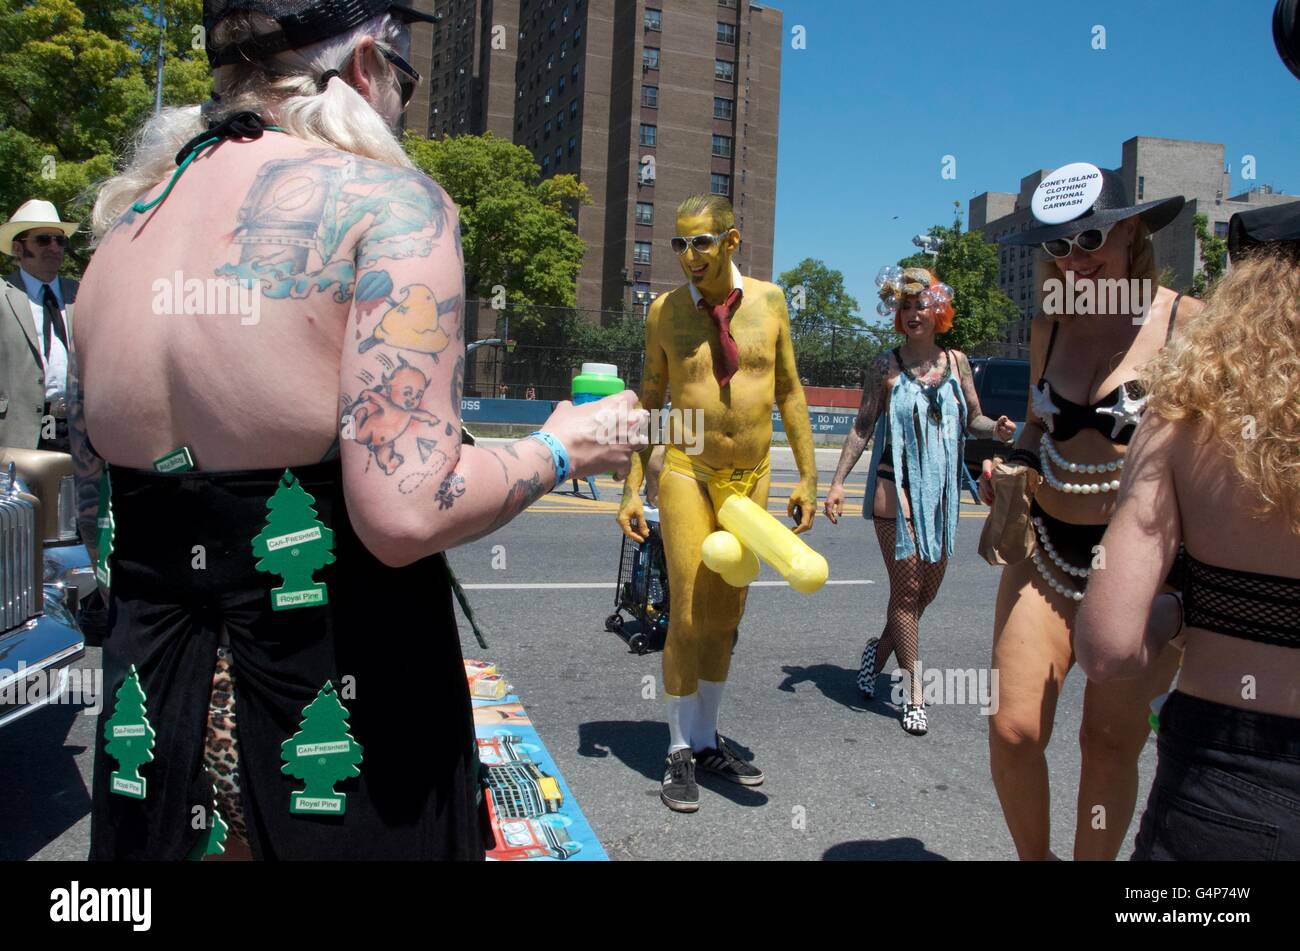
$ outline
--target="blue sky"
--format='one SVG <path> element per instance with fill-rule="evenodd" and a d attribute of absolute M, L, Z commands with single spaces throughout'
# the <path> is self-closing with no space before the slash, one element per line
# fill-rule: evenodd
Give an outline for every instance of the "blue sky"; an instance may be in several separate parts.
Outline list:
<path fill-rule="evenodd" d="M 910 237 L 937 223 L 951 223 L 954 199 L 962 202 L 963 223 L 969 198 L 984 191 L 1016 191 L 1024 173 L 1080 160 L 1117 168 L 1123 140 L 1141 135 L 1223 142 L 1234 173 L 1232 195 L 1261 183 L 1300 195 L 1300 82 L 1284 68 L 1272 44 L 1271 17 L 1275 0 L 1095 0 L 1072 5 L 1049 0 L 769 0 L 784 16 L 774 276 L 810 256 L 842 271 L 864 318 L 875 319 L 873 280 L 879 267 L 915 250 Z M 1256 155 L 1257 180 L 1241 180 L 1240 156 Z M 943 180 L 940 167 L 945 154 L 956 157 L 956 179 Z M 807 49 L 791 49 L 791 29 L 805 26 Z M 1106 50 L 1092 50 L 1093 26 L 1106 27 Z"/>

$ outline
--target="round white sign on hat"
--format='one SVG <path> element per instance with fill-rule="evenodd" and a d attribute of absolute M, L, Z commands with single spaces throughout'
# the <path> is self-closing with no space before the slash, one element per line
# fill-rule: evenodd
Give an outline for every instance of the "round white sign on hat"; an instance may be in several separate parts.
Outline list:
<path fill-rule="evenodd" d="M 1101 169 L 1089 163 L 1073 163 L 1058 169 L 1041 181 L 1034 193 L 1031 205 L 1035 218 L 1045 224 L 1061 224 L 1075 219 L 1092 207 L 1100 195 L 1103 185 Z"/>

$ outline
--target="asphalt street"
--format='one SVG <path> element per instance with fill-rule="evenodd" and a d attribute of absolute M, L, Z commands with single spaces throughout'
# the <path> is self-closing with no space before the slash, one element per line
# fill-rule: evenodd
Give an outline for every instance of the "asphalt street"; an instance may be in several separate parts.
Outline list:
<path fill-rule="evenodd" d="M 1015 856 L 988 770 L 987 721 L 977 702 L 931 706 L 929 736 L 905 735 L 882 679 L 877 701 L 865 703 L 854 683 L 863 644 L 883 627 L 888 584 L 876 537 L 861 513 L 862 476 L 850 480 L 850 510 L 836 527 L 820 514 L 807 540 L 829 560 L 831 583 L 814 595 L 796 594 L 767 567 L 750 597 L 722 708 L 721 730 L 766 771 L 766 784 L 752 789 L 703 778 L 701 811 L 690 816 L 670 813 L 657 796 L 669 734 L 663 716 L 659 653 L 638 656 L 602 625 L 613 606 L 620 540 L 613 513 L 618 487 L 600 479 L 602 502 L 555 491 L 497 534 L 450 553 L 490 645 L 484 652 L 462 619 L 460 638 L 465 655 L 495 661 L 518 693 L 601 842 L 613 859 L 1011 859 Z M 0 730 L 0 859 L 82 859 L 88 850 L 90 771 L 95 719 L 70 706 L 54 706 Z M 938 596 L 922 621 L 921 660 L 926 666 L 988 671 L 997 573 L 975 554 L 984 511 L 966 498 L 954 558 Z M 1084 680 L 1077 670 L 1067 680 L 1048 757 L 1052 786 L 1053 849 L 1066 857 L 1071 852 L 1079 760 L 1077 740 Z M 774 468 L 771 510 L 782 515 L 796 473 Z M 1149 739 L 1140 764 L 1140 815 L 1155 763 L 1154 739 Z M 91 649 L 80 665 L 97 666 L 99 652 Z M 410 675 L 397 669 L 393 689 Z M 1133 829 L 1120 856 L 1131 854 Z"/>

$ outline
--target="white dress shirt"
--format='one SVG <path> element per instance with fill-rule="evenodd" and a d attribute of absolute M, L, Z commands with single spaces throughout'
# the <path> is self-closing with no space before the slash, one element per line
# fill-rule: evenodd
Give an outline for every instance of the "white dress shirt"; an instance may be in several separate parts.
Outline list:
<path fill-rule="evenodd" d="M 731 271 L 732 285 L 729 291 L 738 288 L 743 289 L 743 278 L 739 269 L 733 260 L 731 262 Z M 694 304 L 698 307 L 699 302 L 703 297 L 693 282 L 689 282 L 687 286 L 692 297 Z"/>
<path fill-rule="evenodd" d="M 66 397 L 68 353 L 63 343 L 51 330 L 52 339 L 45 369 L 46 400 L 50 402 L 60 402 Z M 20 274 L 26 289 L 35 324 L 39 354 L 45 353 L 43 288 L 47 285 L 20 267 Z M 60 280 L 58 276 L 49 284 L 59 305 L 60 311 L 64 316 L 66 329 L 66 308 L 61 289 Z"/>

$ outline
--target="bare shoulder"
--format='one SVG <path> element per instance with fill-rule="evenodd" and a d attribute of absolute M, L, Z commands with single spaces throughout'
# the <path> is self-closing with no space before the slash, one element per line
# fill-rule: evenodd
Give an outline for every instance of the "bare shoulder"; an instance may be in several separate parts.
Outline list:
<path fill-rule="evenodd" d="M 868 385 L 873 384 L 882 387 L 888 386 L 893 378 L 899 372 L 891 351 L 885 350 L 875 356 L 869 365 L 866 380 Z"/>

